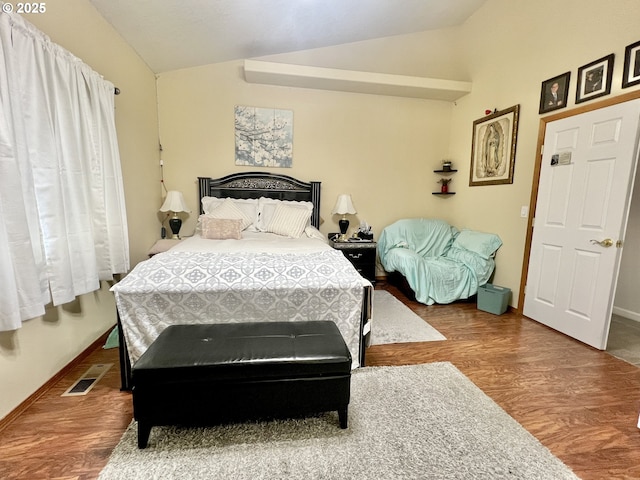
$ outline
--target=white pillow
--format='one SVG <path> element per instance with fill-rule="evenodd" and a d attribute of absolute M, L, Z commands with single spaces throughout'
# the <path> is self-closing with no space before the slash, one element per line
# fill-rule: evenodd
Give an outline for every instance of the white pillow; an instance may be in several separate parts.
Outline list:
<path fill-rule="evenodd" d="M 221 198 L 205 196 L 201 199 L 202 209 L 205 214 L 208 214 L 227 200 L 229 200 L 252 220 L 252 224 L 247 229 L 250 231 L 257 231 L 258 213 L 258 199 L 237 199 L 228 197 L 226 198 Z"/>
<path fill-rule="evenodd" d="M 264 197 L 260 197 L 258 205 L 258 218 L 257 227 L 258 231 L 266 232 L 270 224 L 278 205 L 284 205 L 304 210 L 308 213 L 308 221 L 305 226 L 311 224 L 311 216 L 313 209 L 313 205 L 311 202 L 301 201 L 293 201 L 272 199 Z"/>
<path fill-rule="evenodd" d="M 242 220 L 242 228 L 243 230 L 252 224 L 252 219 L 241 210 L 231 199 L 227 198 L 222 203 L 207 214 L 206 215 L 211 218 L 224 219 L 238 219 Z"/>
<path fill-rule="evenodd" d="M 318 239 L 326 243 L 328 243 L 328 241 L 327 236 L 323 235 L 317 228 L 311 225 L 307 225 L 305 228 L 304 232 L 308 238 L 313 238 Z"/>
<path fill-rule="evenodd" d="M 298 238 L 304 233 L 311 214 L 306 209 L 279 203 L 275 208 L 274 212 L 267 227 L 266 232 L 273 233 L 292 238 Z"/>

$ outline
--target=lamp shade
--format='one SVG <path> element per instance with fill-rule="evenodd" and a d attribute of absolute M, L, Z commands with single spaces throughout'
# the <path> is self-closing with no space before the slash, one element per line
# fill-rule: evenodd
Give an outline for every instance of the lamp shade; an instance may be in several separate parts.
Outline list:
<path fill-rule="evenodd" d="M 161 212 L 186 212 L 190 213 L 183 196 L 181 192 L 177 191 L 168 191 L 164 202 L 160 209 Z"/>
<path fill-rule="evenodd" d="M 356 214 L 357 212 L 353 204 L 350 194 L 342 194 L 338 196 L 335 206 L 332 211 L 332 214 L 339 214 L 343 215 L 348 214 Z"/>

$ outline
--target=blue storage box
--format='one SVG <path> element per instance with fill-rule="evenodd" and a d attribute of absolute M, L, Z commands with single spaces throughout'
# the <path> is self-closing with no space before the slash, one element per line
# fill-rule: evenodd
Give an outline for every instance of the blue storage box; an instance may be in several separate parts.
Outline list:
<path fill-rule="evenodd" d="M 511 289 L 487 283 L 485 285 L 478 287 L 477 302 L 477 309 L 485 311 L 497 315 L 505 313 L 509 304 L 511 293 Z"/>

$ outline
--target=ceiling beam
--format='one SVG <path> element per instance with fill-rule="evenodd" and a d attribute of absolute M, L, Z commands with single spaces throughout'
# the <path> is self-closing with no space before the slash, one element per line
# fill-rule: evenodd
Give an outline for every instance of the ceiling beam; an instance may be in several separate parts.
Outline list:
<path fill-rule="evenodd" d="M 471 92 L 472 83 L 468 82 L 389 74 L 345 70 L 250 60 L 244 60 L 244 75 L 247 82 L 282 86 L 372 94 L 448 101 L 452 102 Z"/>

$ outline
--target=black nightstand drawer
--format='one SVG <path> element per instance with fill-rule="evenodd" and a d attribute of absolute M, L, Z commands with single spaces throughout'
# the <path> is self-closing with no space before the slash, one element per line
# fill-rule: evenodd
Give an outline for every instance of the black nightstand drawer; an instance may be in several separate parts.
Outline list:
<path fill-rule="evenodd" d="M 370 281 L 370 282 L 375 283 L 375 264 L 359 265 L 354 264 L 355 269 L 357 270 L 359 274 Z"/>
<path fill-rule="evenodd" d="M 364 266 L 368 264 L 375 264 L 376 253 L 375 249 L 362 249 L 360 250 L 343 250 L 344 255 L 356 266 Z"/>
<path fill-rule="evenodd" d="M 375 283 L 376 246 L 375 242 L 358 243 L 356 242 L 331 242 L 333 248 L 341 250 L 345 257 L 351 262 L 354 267 L 361 275 L 372 283 Z"/>

